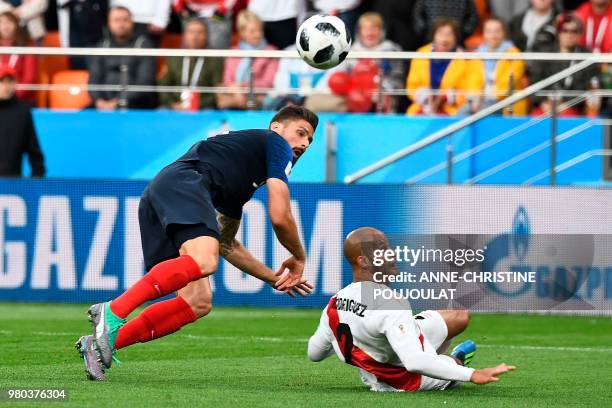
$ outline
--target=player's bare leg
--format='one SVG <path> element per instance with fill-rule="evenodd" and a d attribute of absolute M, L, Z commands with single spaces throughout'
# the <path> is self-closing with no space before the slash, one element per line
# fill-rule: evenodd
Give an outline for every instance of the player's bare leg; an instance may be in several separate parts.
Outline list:
<path fill-rule="evenodd" d="M 446 324 L 448 332 L 446 339 L 438 349 L 437 352 L 441 354 L 445 353 L 450 346 L 452 339 L 463 332 L 468 326 L 470 317 L 468 310 L 438 310 L 438 312 L 443 318 Z M 476 348 L 476 344 L 471 340 L 466 340 L 454 348 L 450 355 L 463 365 L 469 366 L 475 356 Z"/>
<path fill-rule="evenodd" d="M 179 257 L 159 263 L 123 294 L 113 301 L 94 305 L 90 308 L 89 312 L 94 329 L 94 336 L 103 364 L 107 367 L 111 367 L 114 351 L 137 342 L 149 341 L 175 332 L 183 326 L 196 320 L 196 316 L 189 303 L 179 296 L 173 299 L 157 303 L 148 307 L 137 317 L 126 324 L 126 318 L 135 309 L 144 303 L 180 290 L 192 282 L 211 275 L 216 271 L 218 260 L 219 244 L 216 238 L 204 236 L 186 241 L 181 247 Z M 118 348 L 115 343 L 119 339 Z"/>
<path fill-rule="evenodd" d="M 453 338 L 454 338 L 463 332 L 468 326 L 470 317 L 468 310 L 436 310 L 442 317 L 447 327 L 447 336 L 445 341 L 438 347 L 437 352 L 438 354 L 442 354 L 446 353 L 451 344 Z M 469 365 L 474 357 L 475 356 L 476 346 L 472 340 L 466 340 L 454 348 L 451 354 L 458 362 L 464 365 Z"/>
<path fill-rule="evenodd" d="M 184 242 L 178 252 L 182 255 L 191 257 L 198 265 L 202 273 L 203 277 L 209 276 L 215 272 L 218 264 L 219 250 L 219 241 L 215 238 L 207 236 L 202 236 Z"/>
<path fill-rule="evenodd" d="M 464 331 L 467 327 L 469 323 L 470 316 L 468 310 L 436 310 L 443 318 L 448 329 L 447 341 L 455 337 Z"/>
<path fill-rule="evenodd" d="M 212 292 L 210 284 L 209 277 L 207 277 L 190 283 L 185 287 L 178 291 L 177 295 L 184 299 L 191 308 L 197 319 L 198 319 L 207 315 L 212 311 Z"/>

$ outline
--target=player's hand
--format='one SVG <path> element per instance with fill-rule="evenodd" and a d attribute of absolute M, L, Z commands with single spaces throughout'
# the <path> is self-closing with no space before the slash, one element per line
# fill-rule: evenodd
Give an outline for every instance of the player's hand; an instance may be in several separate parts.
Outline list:
<path fill-rule="evenodd" d="M 283 292 L 293 298 L 297 298 L 297 295 L 304 297 L 313 292 L 314 286 L 305 278 L 301 278 L 301 282 L 292 287 L 284 289 Z"/>
<path fill-rule="evenodd" d="M 277 272 L 276 276 L 280 277 L 275 284 L 275 288 L 280 291 L 283 291 L 288 288 L 292 288 L 299 284 L 303 283 L 302 280 L 302 276 L 304 269 L 305 264 L 304 260 L 299 260 L 293 256 L 285 260 Z M 285 273 L 286 269 L 288 271 Z"/>
<path fill-rule="evenodd" d="M 517 367 L 513 366 L 507 365 L 503 363 L 495 367 L 487 368 L 474 371 L 471 377 L 470 381 L 475 384 L 486 384 L 491 382 L 495 382 L 499 381 L 498 376 L 504 373 L 514 370 Z"/>

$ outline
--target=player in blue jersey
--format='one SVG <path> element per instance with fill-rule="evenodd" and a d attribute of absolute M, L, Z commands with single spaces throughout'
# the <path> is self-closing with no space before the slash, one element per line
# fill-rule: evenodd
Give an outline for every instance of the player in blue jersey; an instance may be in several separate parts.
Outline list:
<path fill-rule="evenodd" d="M 112 301 L 93 305 L 88 311 L 93 327 L 93 335 L 80 337 L 76 347 L 84 361 L 88 377 L 93 380 L 105 380 L 105 368 L 110 368 L 116 351 L 135 343 L 149 341 L 170 334 L 210 313 L 212 306 L 212 293 L 208 277 L 216 271 L 219 255 L 241 270 L 270 284 L 276 289 L 292 296 L 309 294 L 313 287 L 303 276 L 305 254 L 291 210 L 288 177 L 293 167 L 312 142 L 319 118 L 304 107 L 289 106 L 282 109 L 273 117 L 267 130 L 259 129 L 238 131 L 216 136 L 197 143 L 182 157 L 162 170 L 144 190 L 139 207 L 139 219 L 144 259 L 147 273 L 124 293 Z M 269 216 L 277 238 L 291 254 L 276 273 L 255 258 L 235 239 L 244 206 L 258 188 L 267 184 Z M 128 315 L 143 303 L 177 292 L 177 297 L 150 305 L 136 317 L 127 322 Z"/>

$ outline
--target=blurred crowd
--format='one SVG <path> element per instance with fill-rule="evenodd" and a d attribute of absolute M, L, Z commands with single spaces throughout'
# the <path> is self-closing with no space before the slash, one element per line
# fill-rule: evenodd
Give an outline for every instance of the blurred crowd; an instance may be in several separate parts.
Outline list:
<path fill-rule="evenodd" d="M 333 14 L 342 19 L 353 36 L 353 50 L 439 52 L 475 51 L 515 54 L 523 52 L 608 53 L 612 51 L 612 0 L 273 0 L 0 0 L 0 46 L 63 46 L 67 47 L 225 49 L 262 50 L 295 49 L 294 41 L 299 23 L 313 13 Z M 277 109 L 286 104 L 303 104 L 316 111 L 357 112 L 405 112 L 410 115 L 429 114 L 449 115 L 474 113 L 526 87 L 573 65 L 580 61 L 467 60 L 456 59 L 351 60 L 329 71 L 316 70 L 296 59 L 236 58 L 160 58 L 127 56 L 83 57 L 39 57 L 27 55 L 0 55 L 1 86 L 49 83 L 88 83 L 92 88 L 76 97 L 78 89 L 57 94 L 29 89 L 16 90 L 15 97 L 33 106 L 72 107 L 70 103 L 101 110 L 161 108 L 190 111 L 202 109 Z M 594 65 L 560 81 L 549 88 L 559 92 L 561 102 L 590 90 L 612 88 L 609 65 Z M 508 107 L 503 113 L 509 115 L 536 114 L 551 111 L 554 102 L 550 96 L 539 94 Z M 610 115 L 609 99 L 591 96 L 563 111 L 562 115 Z M 173 87 L 174 92 L 152 92 L 145 88 L 154 86 Z M 251 81 L 255 88 L 272 89 L 252 96 L 247 90 Z M 197 92 L 198 87 L 223 87 L 219 92 Z M 137 91 L 125 91 L 126 86 L 141 86 Z M 106 89 L 98 85 L 115 86 Z"/>

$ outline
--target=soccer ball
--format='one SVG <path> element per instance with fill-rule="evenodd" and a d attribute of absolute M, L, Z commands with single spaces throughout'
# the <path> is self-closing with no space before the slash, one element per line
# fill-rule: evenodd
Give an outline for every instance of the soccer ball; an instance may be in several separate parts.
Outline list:
<path fill-rule="evenodd" d="M 351 44 L 351 37 L 344 23 L 338 18 L 334 16 L 324 15 L 315 15 L 304 21 L 299 28 L 296 37 L 296 45 L 299 54 L 304 61 L 311 66 L 320 69 L 330 69 L 342 63 L 348 54 Z"/>

